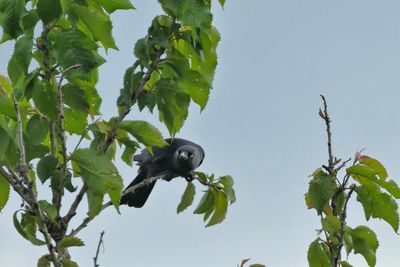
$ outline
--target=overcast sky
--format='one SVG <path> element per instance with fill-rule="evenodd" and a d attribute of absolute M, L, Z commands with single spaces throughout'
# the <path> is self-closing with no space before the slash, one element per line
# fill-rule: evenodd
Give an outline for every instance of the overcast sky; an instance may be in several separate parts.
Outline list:
<path fill-rule="evenodd" d="M 86 243 L 85 248 L 71 249 L 72 258 L 84 266 L 91 266 L 100 232 L 105 230 L 105 250 L 100 255 L 99 266 L 144 267 L 174 266 L 207 267 L 235 266 L 244 258 L 250 258 L 269 267 L 308 267 L 306 253 L 309 245 L 317 236 L 319 221 L 315 211 L 307 210 L 303 199 L 308 187 L 309 174 L 327 161 L 325 128 L 317 113 L 321 104 L 320 93 L 327 97 L 333 130 L 333 149 L 337 157 L 346 159 L 354 155 L 355 151 L 365 148 L 365 153 L 378 159 L 387 167 L 390 177 L 400 183 L 400 104 L 400 2 L 364 0 L 344 1 L 291 0 L 271 1 L 240 1 L 228 0 L 223 11 L 214 0 L 214 21 L 222 36 L 219 48 L 219 62 L 210 101 L 205 111 L 200 114 L 198 107 L 193 105 L 188 119 L 178 136 L 192 140 L 202 145 L 206 152 L 206 158 L 200 170 L 218 175 L 230 174 L 235 180 L 237 203 L 230 207 L 226 220 L 219 225 L 205 229 L 201 216 L 192 214 L 193 207 L 176 216 L 176 208 L 186 183 L 178 179 L 171 182 L 159 182 L 143 209 L 123 208 L 120 216 L 110 207 L 79 235 Z M 110 52 L 105 56 L 108 62 L 102 66 L 98 89 L 103 99 L 102 110 L 105 120 L 116 114 L 115 102 L 121 87 L 124 70 L 135 60 L 132 54 L 134 41 L 144 36 L 153 17 L 161 12 L 156 1 L 133 1 L 138 10 L 118 12 L 113 15 L 114 35 L 120 50 Z M 46 253 L 46 247 L 34 248 L 18 234 L 12 225 L 12 212 L 19 208 L 20 200 L 13 193 L 10 201 L 0 216 L 0 259 L 3 266 L 35 266 L 38 257 Z M 352 198 L 348 212 L 349 226 L 367 225 L 377 232 L 380 243 L 377 254 L 377 267 L 397 266 L 399 261 L 400 237 L 383 221 L 365 222 L 361 205 Z M 6 74 L 6 63 L 11 55 L 13 43 L 9 42 L 0 46 L 0 73 Z M 158 123 L 158 114 L 140 114 L 134 109 L 128 117 L 146 119 L 158 126 L 167 137 L 166 127 Z M 119 162 L 118 167 L 127 185 L 135 175 L 137 170 Z M 358 267 L 368 266 L 360 256 L 350 256 L 349 262 Z M 80 224 L 80 219 L 75 219 L 72 226 Z"/>

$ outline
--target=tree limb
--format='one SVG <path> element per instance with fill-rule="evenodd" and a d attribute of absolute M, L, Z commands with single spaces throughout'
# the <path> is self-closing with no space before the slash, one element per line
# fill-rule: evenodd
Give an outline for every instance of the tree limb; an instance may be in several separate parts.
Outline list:
<path fill-rule="evenodd" d="M 341 250 L 343 246 L 343 242 L 344 232 L 345 232 L 344 228 L 346 224 L 347 210 L 347 205 L 350 198 L 356 187 L 357 186 L 353 184 L 350 188 L 350 190 L 345 200 L 343 210 L 340 216 L 340 229 L 338 237 L 338 247 L 337 252 L 334 259 L 334 265 L 332 266 L 338 266 L 338 263 L 341 258 Z"/>
<path fill-rule="evenodd" d="M 68 159 L 66 143 L 66 139 L 64 123 L 64 108 L 62 88 L 62 83 L 64 79 L 66 74 L 70 71 L 81 67 L 81 64 L 76 64 L 69 67 L 63 71 L 59 80 L 56 97 L 57 99 L 57 122 L 59 130 L 59 135 L 61 143 L 61 153 L 63 157 L 63 164 L 61 168 L 63 173 L 60 183 L 59 189 L 55 197 L 55 204 L 57 211 L 57 217 L 60 217 L 61 199 L 63 194 L 64 186 L 67 175 L 67 167 Z"/>
<path fill-rule="evenodd" d="M 322 111 L 320 108 L 319 114 L 322 119 L 324 119 L 326 126 L 327 135 L 328 141 L 327 140 L 328 152 L 328 157 L 329 155 L 328 162 L 328 170 L 330 175 L 334 176 L 334 166 L 335 164 L 332 149 L 332 137 L 331 128 L 330 124 L 331 122 L 327 109 L 327 103 L 325 98 L 322 94 L 321 97 L 323 101 L 324 106 L 324 110 Z"/>
<path fill-rule="evenodd" d="M 138 189 L 139 188 L 146 186 L 151 183 L 157 180 L 164 178 L 164 175 L 158 175 L 160 176 L 155 176 L 145 180 L 129 188 L 123 192 L 123 195 L 130 193 L 132 193 Z M 88 223 L 94 219 L 95 218 L 90 218 L 89 216 L 85 218 L 77 228 L 72 230 L 69 235 L 71 236 L 75 236 L 77 234 L 88 225 Z M 109 201 L 103 205 L 101 211 L 107 208 L 108 207 L 113 205 L 114 204 L 110 201 Z"/>
<path fill-rule="evenodd" d="M 23 178 L 26 184 L 30 189 L 32 185 L 29 179 L 28 174 L 28 170 L 29 172 L 28 166 L 26 162 L 26 155 L 23 136 L 23 125 L 20 111 L 18 103 L 15 97 L 16 96 L 12 96 L 13 100 L 14 108 L 16 113 L 18 130 L 19 147 L 20 153 L 20 161 L 18 167 L 18 171 L 19 173 Z"/>

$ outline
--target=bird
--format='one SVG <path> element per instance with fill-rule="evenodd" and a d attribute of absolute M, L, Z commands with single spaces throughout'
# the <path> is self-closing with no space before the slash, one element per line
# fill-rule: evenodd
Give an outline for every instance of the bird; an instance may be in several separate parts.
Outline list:
<path fill-rule="evenodd" d="M 205 152 L 201 146 L 188 140 L 180 138 L 169 138 L 164 140 L 169 144 L 162 148 L 155 146 L 152 149 L 153 153 L 150 153 L 147 149 L 143 149 L 140 154 L 134 155 L 134 160 L 139 165 L 138 174 L 134 180 L 130 183 L 124 191 L 125 192 L 130 188 L 143 181 L 152 177 L 161 176 L 163 180 L 170 181 L 174 178 L 180 176 L 190 180 L 193 176 L 193 171 L 201 165 L 205 156 Z M 130 207 L 142 208 L 150 194 L 156 182 L 155 180 L 150 183 L 138 188 L 134 192 L 124 193 L 121 199 L 120 205 L 126 204 Z"/>

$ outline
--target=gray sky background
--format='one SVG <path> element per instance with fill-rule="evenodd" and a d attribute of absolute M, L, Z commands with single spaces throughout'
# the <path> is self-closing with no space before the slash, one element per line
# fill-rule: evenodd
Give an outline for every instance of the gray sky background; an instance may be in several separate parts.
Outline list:
<path fill-rule="evenodd" d="M 377 158 L 387 167 L 390 177 L 400 183 L 400 123 L 399 119 L 400 109 L 400 2 L 363 0 L 345 1 L 284 1 L 239 1 L 227 0 L 224 11 L 214 2 L 215 23 L 223 38 L 219 47 L 219 61 L 213 90 L 206 110 L 200 114 L 198 107 L 193 105 L 188 120 L 178 136 L 200 143 L 206 151 L 206 158 L 200 170 L 218 175 L 231 174 L 234 178 L 238 202 L 229 208 L 228 217 L 221 225 L 205 229 L 201 216 L 192 214 L 192 208 L 176 216 L 176 208 L 185 186 L 185 181 L 159 182 L 143 209 L 122 208 L 122 216 L 110 208 L 103 213 L 80 235 L 87 245 L 83 248 L 71 249 L 72 257 L 83 266 L 91 266 L 100 232 L 105 229 L 105 250 L 100 256 L 100 266 L 138 266 L 143 267 L 176 266 L 206 267 L 235 266 L 245 257 L 272 267 L 308 267 L 306 254 L 309 243 L 316 239 L 319 220 L 314 211 L 307 210 L 303 198 L 308 186 L 309 174 L 327 161 L 325 128 L 317 113 L 321 104 L 320 93 L 327 97 L 333 124 L 333 142 L 335 156 L 345 159 L 354 155 L 355 151 L 365 148 L 365 153 Z M 123 71 L 134 61 L 132 53 L 134 41 L 145 35 L 152 18 L 161 12 L 156 1 L 133 1 L 138 10 L 114 13 L 114 36 L 121 51 L 110 51 L 106 57 L 108 62 L 102 66 L 98 89 L 103 99 L 102 112 L 106 119 L 116 114 L 115 102 L 122 84 Z M 12 225 L 12 212 L 19 208 L 20 200 L 13 193 L 10 201 L 0 216 L 0 258 L 3 266 L 35 266 L 37 258 L 46 253 L 45 247 L 34 248 L 18 234 Z M 352 199 L 348 214 L 350 227 L 365 224 L 377 232 L 380 244 L 377 254 L 377 267 L 397 266 L 399 261 L 400 238 L 384 221 L 366 222 L 360 204 Z M 11 55 L 13 43 L 0 45 L 0 73 L 6 74 L 6 63 Z M 166 128 L 158 123 L 158 115 L 140 114 L 134 109 L 128 119 L 146 119 L 159 126 L 167 137 Z M 120 162 L 118 167 L 127 185 L 136 174 L 136 167 L 130 168 Z M 360 256 L 350 256 L 349 262 L 358 267 L 367 265 Z M 72 225 L 80 223 L 77 218 Z"/>

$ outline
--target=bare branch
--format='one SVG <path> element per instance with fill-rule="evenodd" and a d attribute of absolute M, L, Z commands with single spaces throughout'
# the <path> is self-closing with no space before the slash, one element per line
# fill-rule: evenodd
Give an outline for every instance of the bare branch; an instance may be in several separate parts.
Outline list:
<path fill-rule="evenodd" d="M 321 110 L 319 111 L 319 115 L 324 119 L 326 126 L 327 135 L 328 141 L 327 146 L 328 144 L 328 157 L 329 155 L 328 162 L 328 166 L 329 174 L 333 176 L 334 176 L 334 159 L 332 151 L 332 137 L 331 128 L 330 124 L 331 122 L 327 109 L 327 103 L 325 98 L 322 94 L 321 97 L 323 101 L 324 106 L 324 110 L 323 111 Z"/>
<path fill-rule="evenodd" d="M 94 267 L 98 267 L 100 266 L 97 262 L 99 254 L 100 248 L 100 247 L 102 244 L 104 248 L 104 244 L 103 237 L 105 233 L 105 231 L 102 231 L 100 234 L 99 242 L 98 243 L 96 253 L 94 259 L 93 257 L 94 263 Z"/>

